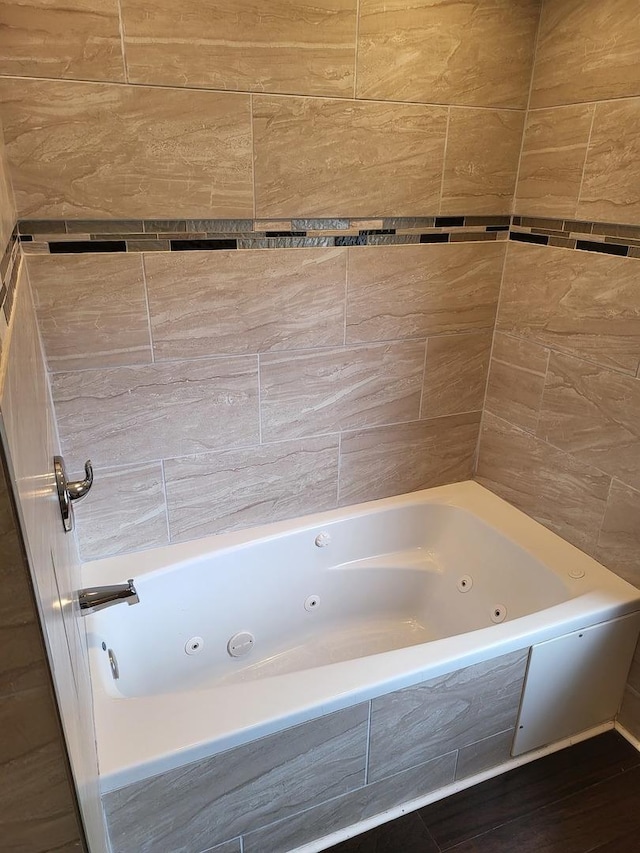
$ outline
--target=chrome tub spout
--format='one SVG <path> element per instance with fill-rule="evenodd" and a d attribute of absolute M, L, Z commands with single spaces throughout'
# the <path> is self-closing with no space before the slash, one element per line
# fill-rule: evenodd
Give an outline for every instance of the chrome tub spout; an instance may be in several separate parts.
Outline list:
<path fill-rule="evenodd" d="M 139 598 L 133 583 L 133 579 L 129 579 L 126 584 L 108 585 L 83 589 L 78 592 L 78 598 L 81 615 L 87 615 L 97 611 L 121 602 L 125 602 L 130 605 L 135 604 L 139 602 Z"/>

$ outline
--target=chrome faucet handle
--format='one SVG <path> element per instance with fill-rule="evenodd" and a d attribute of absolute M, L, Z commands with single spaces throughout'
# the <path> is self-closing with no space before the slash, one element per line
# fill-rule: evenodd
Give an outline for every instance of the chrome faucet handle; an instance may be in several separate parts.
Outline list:
<path fill-rule="evenodd" d="M 73 528 L 72 502 L 83 498 L 89 491 L 93 483 L 93 469 L 90 459 L 85 462 L 85 480 L 68 481 L 63 457 L 54 455 L 54 469 L 58 499 L 65 532 L 70 532 Z"/>

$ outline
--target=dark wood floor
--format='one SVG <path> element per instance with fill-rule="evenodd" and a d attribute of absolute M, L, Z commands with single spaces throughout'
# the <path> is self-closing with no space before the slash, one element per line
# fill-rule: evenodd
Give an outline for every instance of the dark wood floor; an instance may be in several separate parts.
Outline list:
<path fill-rule="evenodd" d="M 330 853 L 477 853 L 640 853 L 640 754 L 618 734 L 612 731 L 516 769 L 428 806 L 331 848 Z"/>

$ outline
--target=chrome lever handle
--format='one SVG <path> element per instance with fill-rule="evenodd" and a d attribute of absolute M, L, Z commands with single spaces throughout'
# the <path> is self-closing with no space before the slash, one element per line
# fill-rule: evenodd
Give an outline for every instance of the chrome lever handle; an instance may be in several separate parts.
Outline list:
<path fill-rule="evenodd" d="M 91 461 L 87 460 L 85 463 L 85 478 L 86 479 L 68 482 L 67 480 L 66 487 L 70 501 L 79 500 L 87 494 L 93 483 L 93 470 Z"/>
<path fill-rule="evenodd" d="M 83 498 L 89 491 L 93 483 L 93 469 L 90 459 L 85 464 L 85 480 L 69 481 L 68 482 L 63 457 L 54 455 L 54 469 L 58 499 L 65 532 L 70 532 L 73 528 L 72 502 Z"/>

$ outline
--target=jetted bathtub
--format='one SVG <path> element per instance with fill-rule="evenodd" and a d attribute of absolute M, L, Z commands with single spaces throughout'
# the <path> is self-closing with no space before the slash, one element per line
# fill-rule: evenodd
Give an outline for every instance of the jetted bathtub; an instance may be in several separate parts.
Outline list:
<path fill-rule="evenodd" d="M 569 635 L 582 638 L 584 629 L 604 623 L 624 626 L 616 635 L 617 696 L 610 698 L 614 714 L 638 630 L 639 591 L 475 482 L 465 482 L 243 531 L 84 564 L 84 586 L 119 583 L 133 577 L 141 602 L 130 607 L 122 603 L 89 616 L 90 651 L 102 789 L 105 793 L 319 716 L 513 651 L 538 646 L 550 649 L 552 660 L 563 661 L 563 649 L 548 642 Z"/>

